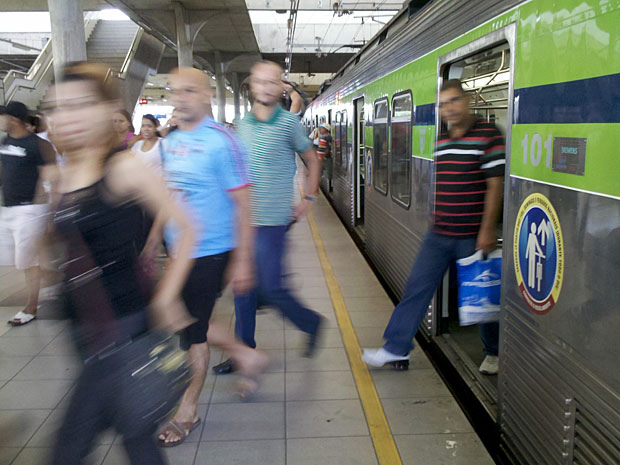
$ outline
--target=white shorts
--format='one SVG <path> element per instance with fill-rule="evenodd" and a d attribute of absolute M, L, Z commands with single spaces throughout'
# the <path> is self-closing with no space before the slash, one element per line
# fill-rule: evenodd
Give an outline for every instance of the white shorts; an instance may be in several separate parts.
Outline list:
<path fill-rule="evenodd" d="M 49 208 L 47 204 L 34 204 L 6 207 L 0 207 L 0 266 L 14 266 L 21 271 L 39 265 L 39 242 L 43 235 L 48 219 L 47 215 Z"/>

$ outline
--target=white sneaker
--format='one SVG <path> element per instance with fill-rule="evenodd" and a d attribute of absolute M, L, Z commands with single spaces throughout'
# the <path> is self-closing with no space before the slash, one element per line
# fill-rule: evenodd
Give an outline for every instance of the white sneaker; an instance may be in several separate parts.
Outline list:
<path fill-rule="evenodd" d="M 479 368 L 480 372 L 487 375 L 494 375 L 498 373 L 498 356 L 487 355 L 482 363 Z"/>
<path fill-rule="evenodd" d="M 407 361 L 410 359 L 410 355 L 405 356 L 401 356 L 393 354 L 387 351 L 383 348 L 377 349 L 363 349 L 362 359 L 365 363 L 371 366 L 377 367 L 381 367 L 388 363 L 398 361 Z"/>

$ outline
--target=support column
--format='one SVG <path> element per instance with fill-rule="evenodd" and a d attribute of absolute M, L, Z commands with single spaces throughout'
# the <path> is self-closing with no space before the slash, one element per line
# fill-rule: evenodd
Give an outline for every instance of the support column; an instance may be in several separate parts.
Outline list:
<path fill-rule="evenodd" d="M 243 117 L 244 115 L 244 117 L 248 114 L 249 98 L 249 90 L 245 86 L 242 95 Z"/>
<path fill-rule="evenodd" d="M 233 90 L 234 114 L 234 121 L 236 122 L 241 119 L 241 111 L 240 107 L 241 103 L 241 95 L 239 82 L 238 73 L 234 72 L 232 75 L 232 82 L 231 82 Z"/>
<path fill-rule="evenodd" d="M 223 124 L 226 120 L 225 112 L 226 100 L 226 85 L 224 69 L 224 63 L 222 62 L 221 55 L 219 51 L 215 51 L 215 58 L 216 80 L 216 101 L 218 109 L 218 114 L 217 121 Z"/>
<path fill-rule="evenodd" d="M 55 78 L 60 79 L 64 67 L 66 63 L 77 61 L 84 61 L 87 59 L 86 50 L 86 44 L 84 24 L 84 17 L 81 2 L 80 0 L 48 0 L 48 7 L 50 14 L 52 48 Z"/>
<path fill-rule="evenodd" d="M 191 28 L 187 18 L 184 7 L 178 2 L 173 2 L 173 6 L 175 14 L 177 38 L 178 67 L 193 67 L 193 46 L 191 34 Z"/>

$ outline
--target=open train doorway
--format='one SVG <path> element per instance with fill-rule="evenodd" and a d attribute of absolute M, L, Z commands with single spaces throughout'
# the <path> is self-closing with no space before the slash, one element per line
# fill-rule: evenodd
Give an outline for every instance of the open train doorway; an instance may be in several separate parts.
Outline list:
<path fill-rule="evenodd" d="M 363 229 L 364 219 L 364 197 L 366 182 L 365 145 L 364 98 L 362 97 L 354 100 L 354 151 L 353 163 L 354 191 L 354 223 L 356 227 Z"/>

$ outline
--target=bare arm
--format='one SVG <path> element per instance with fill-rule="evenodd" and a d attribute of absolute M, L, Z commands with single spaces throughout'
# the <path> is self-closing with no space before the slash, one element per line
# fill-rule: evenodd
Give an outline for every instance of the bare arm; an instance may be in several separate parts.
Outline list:
<path fill-rule="evenodd" d="M 296 89 L 292 89 L 289 94 L 289 96 L 291 100 L 290 112 L 296 114 L 300 113 L 302 109 L 303 105 L 303 101 L 301 97 L 295 90 Z"/>
<path fill-rule="evenodd" d="M 237 246 L 233 254 L 230 269 L 230 281 L 232 282 L 234 292 L 239 295 L 244 294 L 250 291 L 254 283 L 253 274 L 253 256 L 254 230 L 251 225 L 250 216 L 251 218 L 249 191 L 249 187 L 244 187 L 229 192 L 236 205 L 236 222 Z"/>
<path fill-rule="evenodd" d="M 496 230 L 495 230 L 502 204 L 503 198 L 503 184 L 504 178 L 500 176 L 496 177 L 487 178 L 487 191 L 485 195 L 485 199 L 484 210 L 480 229 L 477 240 L 476 248 L 481 249 L 487 253 L 493 250 L 497 245 Z"/>
<path fill-rule="evenodd" d="M 190 255 L 194 246 L 195 232 L 189 220 L 182 207 L 175 202 L 170 195 L 163 179 L 159 173 L 146 165 L 127 152 L 124 154 L 115 156 L 111 169 L 110 186 L 119 195 L 135 195 L 156 218 L 161 226 L 169 221 L 175 222 L 180 234 L 180 239 L 177 245 L 176 256 L 171 259 L 170 263 L 158 284 L 152 303 L 158 313 L 158 316 L 166 326 L 182 326 L 186 314 L 177 312 L 178 306 L 172 305 L 178 302 L 180 294 L 193 263 Z"/>
<path fill-rule="evenodd" d="M 301 112 L 303 105 L 303 100 L 301 96 L 293 86 L 289 82 L 284 81 L 284 87 L 289 96 L 291 103 L 289 111 L 292 113 L 296 114 Z"/>
<path fill-rule="evenodd" d="M 56 154 L 52 144 L 45 140 L 41 139 L 39 141 L 40 150 L 42 158 L 45 164 L 39 167 L 39 172 L 40 178 L 35 197 L 39 200 L 45 201 L 49 195 L 51 198 L 57 190 L 57 186 L 60 178 L 60 174 L 56 162 Z M 45 192 L 45 189 L 49 189 L 49 192 Z"/>
<path fill-rule="evenodd" d="M 308 196 L 315 196 L 318 192 L 321 170 L 321 163 L 316 154 L 316 151 L 313 147 L 300 154 L 306 163 L 308 174 L 303 187 L 304 193 Z M 294 220 L 299 219 L 307 210 L 311 205 L 313 201 L 304 198 L 295 209 Z"/>
<path fill-rule="evenodd" d="M 307 195 L 316 195 L 318 192 L 321 173 L 321 163 L 317 156 L 315 148 L 310 148 L 300 156 L 305 160 L 308 171 L 308 176 L 307 176 L 304 188 Z"/>

